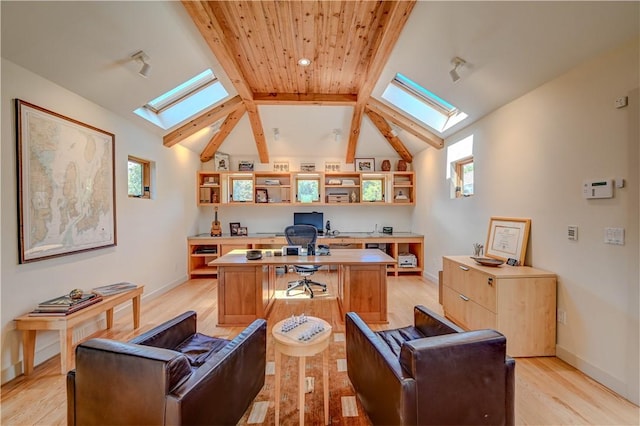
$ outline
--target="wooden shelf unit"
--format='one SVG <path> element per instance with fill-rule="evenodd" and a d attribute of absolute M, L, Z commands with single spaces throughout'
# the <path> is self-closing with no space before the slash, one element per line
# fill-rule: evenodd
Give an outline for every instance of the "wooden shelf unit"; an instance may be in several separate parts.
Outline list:
<path fill-rule="evenodd" d="M 197 206 L 209 206 L 227 204 L 256 205 L 260 206 L 277 205 L 402 205 L 415 205 L 415 176 L 413 171 L 405 172 L 227 172 L 197 171 Z M 304 201 L 304 196 L 298 193 L 299 187 L 298 183 L 306 179 L 312 186 L 317 182 L 318 197 Z M 371 196 L 368 189 L 370 185 L 380 186 L 381 194 L 380 199 L 368 200 Z M 260 191 L 267 191 L 266 203 L 258 196 Z"/>

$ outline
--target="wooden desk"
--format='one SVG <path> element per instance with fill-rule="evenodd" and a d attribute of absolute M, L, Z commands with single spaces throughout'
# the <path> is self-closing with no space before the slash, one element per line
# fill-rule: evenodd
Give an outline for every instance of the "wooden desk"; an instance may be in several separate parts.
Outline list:
<path fill-rule="evenodd" d="M 59 330 L 60 338 L 61 374 L 65 374 L 73 368 L 73 330 L 75 326 L 106 311 L 106 325 L 108 330 L 113 326 L 113 307 L 132 299 L 134 330 L 140 327 L 140 301 L 144 286 L 140 286 L 135 289 L 114 295 L 105 297 L 101 301 L 66 316 L 30 316 L 26 314 L 15 319 L 16 329 L 22 330 L 24 375 L 28 375 L 32 373 L 34 366 L 36 335 L 37 330 Z"/>
<path fill-rule="evenodd" d="M 293 264 L 332 265 L 337 266 L 338 276 L 338 292 L 337 297 L 342 316 L 349 311 L 355 311 L 368 323 L 387 323 L 387 265 L 396 265 L 396 260 L 378 249 L 342 249 L 332 250 L 329 256 L 265 256 L 265 249 L 261 260 L 246 260 L 246 250 L 234 250 L 208 263 L 218 268 L 218 323 L 222 326 L 244 326 L 258 318 L 266 318 L 275 299 L 276 267 Z"/>

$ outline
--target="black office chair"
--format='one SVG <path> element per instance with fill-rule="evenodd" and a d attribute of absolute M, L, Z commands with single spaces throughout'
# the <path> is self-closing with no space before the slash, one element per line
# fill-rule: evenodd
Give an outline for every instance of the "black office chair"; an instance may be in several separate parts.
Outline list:
<path fill-rule="evenodd" d="M 317 237 L 317 230 L 314 226 L 308 225 L 293 225 L 285 228 L 284 234 L 289 245 L 294 246 L 300 246 L 306 249 L 311 247 L 315 248 Z M 327 289 L 327 285 L 310 280 L 308 277 L 312 275 L 319 269 L 320 265 L 293 265 L 295 272 L 302 277 L 302 279 L 289 282 L 287 288 L 286 295 L 289 296 L 291 290 L 302 287 L 304 291 L 308 291 L 312 299 L 314 295 L 311 285 L 319 286 L 325 293 Z"/>

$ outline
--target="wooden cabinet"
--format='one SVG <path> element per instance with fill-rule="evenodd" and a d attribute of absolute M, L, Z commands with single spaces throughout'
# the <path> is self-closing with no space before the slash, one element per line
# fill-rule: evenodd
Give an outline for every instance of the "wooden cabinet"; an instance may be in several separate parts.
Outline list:
<path fill-rule="evenodd" d="M 489 328 L 497 330 L 507 337 L 507 353 L 513 357 L 555 356 L 556 326 L 556 274 L 527 266 L 516 267 L 507 265 L 496 267 L 488 267 L 479 265 L 468 256 L 445 256 L 443 260 L 443 293 L 442 298 L 445 315 L 466 329 L 478 329 Z"/>
<path fill-rule="evenodd" d="M 244 172 L 220 172 L 198 171 L 196 180 L 197 192 L 197 205 L 204 206 L 224 204 L 265 205 L 369 205 L 373 204 L 386 205 L 415 205 L 415 172 Z"/>
<path fill-rule="evenodd" d="M 279 249 L 286 244 L 286 239 L 282 236 L 240 237 L 234 236 L 211 237 L 207 234 L 187 238 L 188 254 L 187 264 L 189 278 L 213 277 L 217 276 L 217 267 L 207 265 L 213 260 L 235 249 Z M 378 236 L 370 236 L 363 233 L 358 236 L 319 237 L 316 243 L 329 245 L 332 251 L 348 248 L 379 248 L 392 257 L 397 260 L 400 255 L 408 253 L 413 254 L 416 258 L 416 266 L 401 266 L 397 263 L 387 266 L 387 273 L 397 276 L 401 274 L 423 274 L 423 250 L 424 236 L 414 234 Z"/>

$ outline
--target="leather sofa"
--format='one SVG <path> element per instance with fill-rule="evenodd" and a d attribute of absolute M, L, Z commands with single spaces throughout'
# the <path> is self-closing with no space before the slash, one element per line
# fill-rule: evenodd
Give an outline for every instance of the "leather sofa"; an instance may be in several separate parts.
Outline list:
<path fill-rule="evenodd" d="M 355 312 L 346 313 L 346 351 L 348 375 L 358 397 L 371 422 L 377 425 L 514 425 L 514 381 L 515 361 L 506 355 L 506 338 L 495 330 L 465 331 L 450 321 L 422 306 L 415 306 L 414 311 L 414 325 L 392 330 L 373 332 Z"/>
<path fill-rule="evenodd" d="M 76 368 L 67 374 L 67 425 L 219 425 L 236 424 L 264 385 L 266 361 L 266 321 L 262 319 L 253 322 L 231 341 L 207 336 L 196 332 L 196 312 L 189 311 L 127 342 L 122 342 L 106 339 L 91 339 L 76 346 Z"/>

